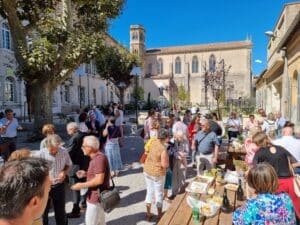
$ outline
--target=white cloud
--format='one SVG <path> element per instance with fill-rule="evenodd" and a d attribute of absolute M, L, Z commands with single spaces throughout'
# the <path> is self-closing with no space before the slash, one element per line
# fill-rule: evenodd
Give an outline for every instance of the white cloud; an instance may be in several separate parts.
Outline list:
<path fill-rule="evenodd" d="M 255 63 L 257 63 L 261 64 L 262 62 L 262 60 L 257 59 L 256 58 Z"/>

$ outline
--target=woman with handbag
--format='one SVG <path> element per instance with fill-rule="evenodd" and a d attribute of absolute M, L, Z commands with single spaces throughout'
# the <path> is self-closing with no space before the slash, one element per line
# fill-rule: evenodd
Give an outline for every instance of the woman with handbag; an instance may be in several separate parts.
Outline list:
<path fill-rule="evenodd" d="M 277 174 L 279 186 L 277 190 L 277 193 L 285 192 L 289 194 L 290 198 L 292 199 L 296 214 L 298 219 L 300 218 L 300 198 L 296 194 L 294 190 L 294 179 L 292 174 L 290 170 L 290 166 L 289 161 L 293 156 L 286 150 L 280 146 L 273 145 L 265 132 L 259 132 L 254 135 L 252 139 L 255 144 L 260 148 L 255 154 L 253 161 L 254 166 L 259 163 L 266 162 L 270 164 L 275 170 Z"/>
<path fill-rule="evenodd" d="M 103 136 L 106 137 L 107 135 L 107 139 L 105 145 L 105 154 L 107 157 L 109 162 L 111 174 L 111 176 L 118 176 L 119 172 L 119 170 L 123 169 L 123 164 L 121 158 L 119 142 L 119 138 L 121 137 L 121 132 L 119 127 L 115 125 L 115 121 L 114 117 L 110 117 L 103 132 Z"/>
<path fill-rule="evenodd" d="M 145 198 L 147 212 L 146 217 L 147 220 L 150 221 L 152 217 L 151 210 L 151 205 L 154 195 L 155 197 L 155 204 L 157 208 L 158 214 L 158 219 L 160 219 L 162 215 L 162 211 L 164 190 L 165 178 L 166 174 L 166 170 L 169 166 L 169 157 L 167 152 L 166 145 L 169 140 L 169 132 L 165 129 L 161 129 L 158 133 L 158 137 L 152 142 L 150 146 L 150 150 L 145 162 L 144 169 L 144 173 L 147 189 L 146 200 Z"/>

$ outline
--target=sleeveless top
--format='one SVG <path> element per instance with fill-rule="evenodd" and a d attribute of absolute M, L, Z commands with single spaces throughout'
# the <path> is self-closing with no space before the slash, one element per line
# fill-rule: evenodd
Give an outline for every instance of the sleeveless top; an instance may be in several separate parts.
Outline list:
<path fill-rule="evenodd" d="M 147 156 L 144 167 L 144 172 L 151 176 L 159 177 L 160 176 L 165 176 L 166 174 L 166 168 L 163 168 L 161 165 L 161 156 L 162 152 L 166 150 L 165 146 L 161 144 L 160 140 L 156 139 L 155 141 L 154 139 L 149 147 L 149 152 L 147 155 Z"/>

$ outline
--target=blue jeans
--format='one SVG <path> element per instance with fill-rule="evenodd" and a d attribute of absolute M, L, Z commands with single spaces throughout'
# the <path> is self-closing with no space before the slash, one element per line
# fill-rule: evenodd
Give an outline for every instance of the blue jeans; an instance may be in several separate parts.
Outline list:
<path fill-rule="evenodd" d="M 295 173 L 300 175 L 300 167 L 298 167 L 294 169 L 294 171 Z"/>

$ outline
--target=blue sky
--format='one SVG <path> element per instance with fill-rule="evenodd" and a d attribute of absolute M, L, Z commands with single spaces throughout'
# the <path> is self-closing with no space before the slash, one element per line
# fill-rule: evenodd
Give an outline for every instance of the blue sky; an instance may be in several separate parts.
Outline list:
<path fill-rule="evenodd" d="M 146 48 L 163 47 L 170 46 L 232 41 L 245 40 L 248 34 L 252 39 L 253 45 L 253 71 L 254 75 L 258 75 L 266 66 L 266 53 L 268 38 L 263 32 L 273 29 L 282 10 L 285 3 L 296 2 L 287 0 L 188 0 L 127 0 L 123 12 L 117 19 L 112 22 L 109 32 L 117 41 L 124 45 L 129 46 L 129 27 L 133 24 L 139 24 L 143 25 L 146 31 Z M 256 63 L 255 60 L 261 60 L 263 63 Z"/>

